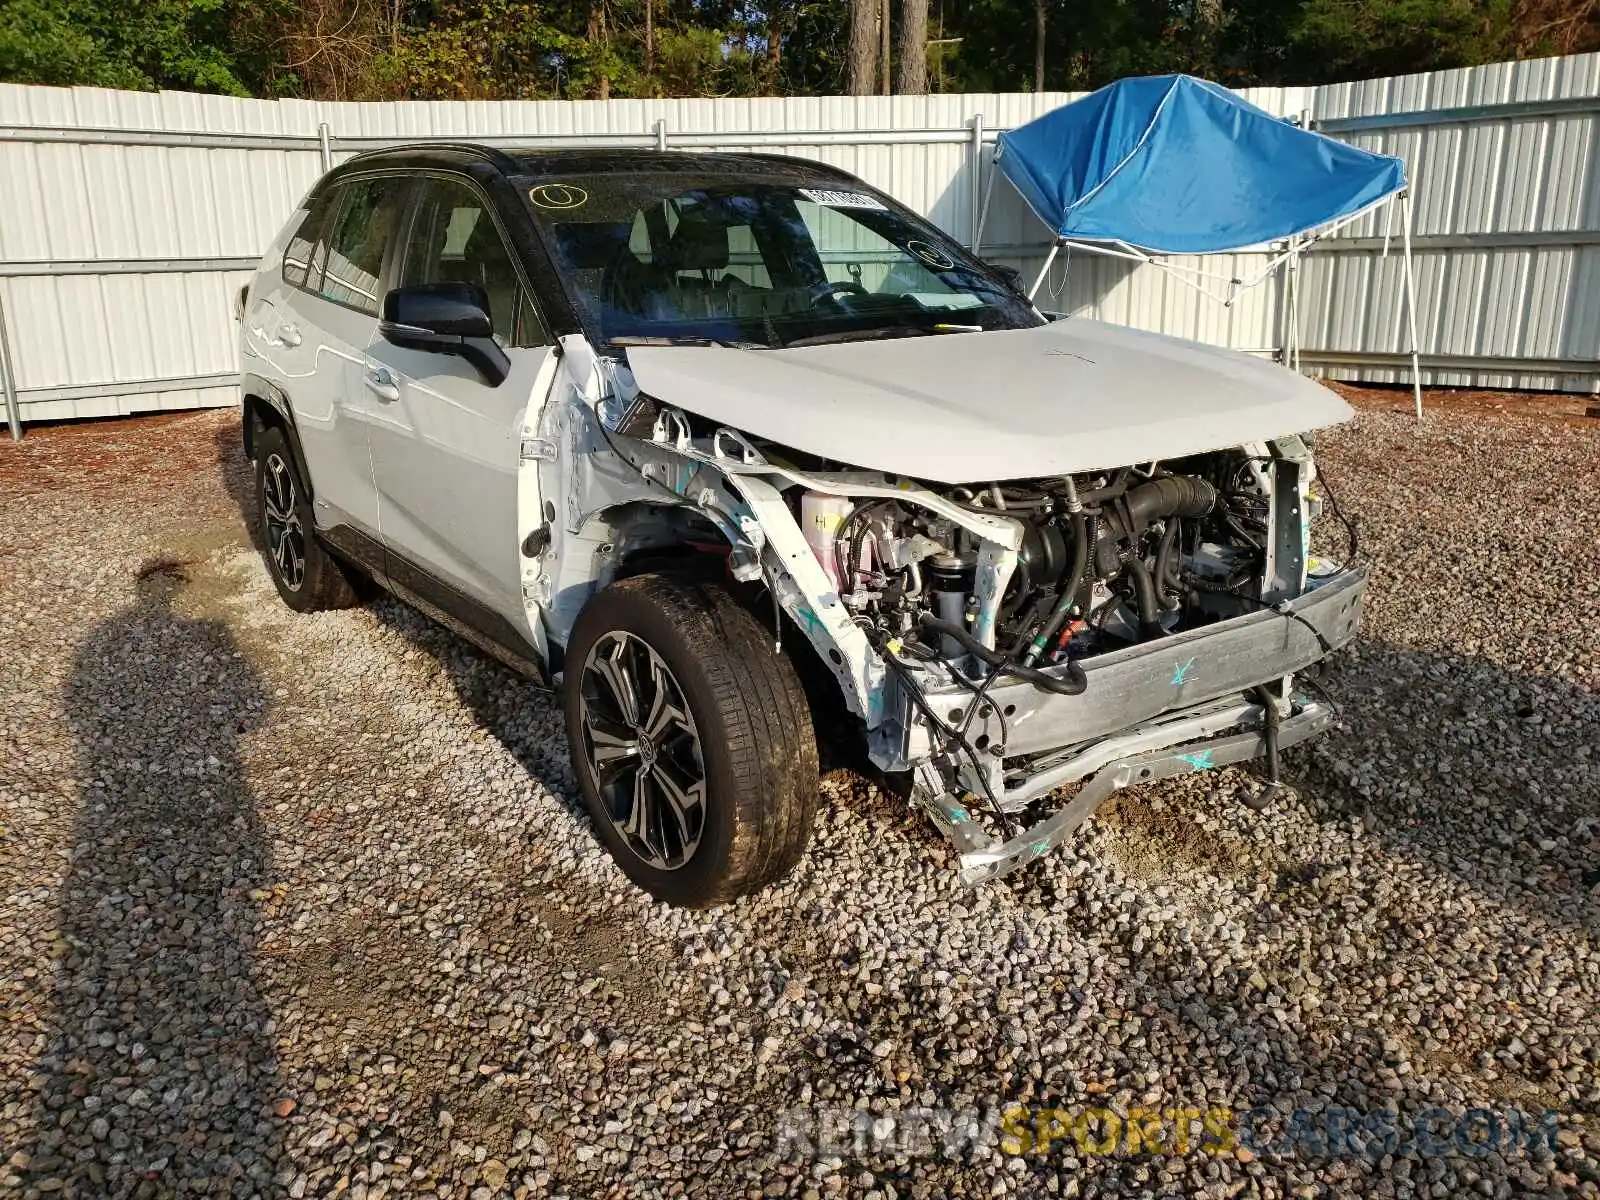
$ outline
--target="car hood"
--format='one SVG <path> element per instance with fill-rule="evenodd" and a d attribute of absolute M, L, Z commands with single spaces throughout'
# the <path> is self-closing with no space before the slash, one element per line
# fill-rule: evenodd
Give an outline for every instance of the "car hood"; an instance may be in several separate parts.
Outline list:
<path fill-rule="evenodd" d="M 1024 330 L 956 333 L 772 350 L 682 346 L 630 347 L 628 363 L 640 390 L 662 402 L 763 439 L 848 465 L 947 483 L 1046 477 L 1172 458 L 1320 428 L 1349 418 L 1351 410 L 1335 393 L 1285 368 L 1241 354 L 1110 324 L 1074 318 Z"/>

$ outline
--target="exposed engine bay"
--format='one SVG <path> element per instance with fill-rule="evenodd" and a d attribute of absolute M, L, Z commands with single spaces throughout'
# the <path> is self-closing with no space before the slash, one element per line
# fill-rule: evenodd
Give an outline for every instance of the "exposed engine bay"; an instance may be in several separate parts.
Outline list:
<path fill-rule="evenodd" d="M 1203 625 L 1262 604 L 1271 523 L 1265 457 L 1235 450 L 1085 476 L 934 490 L 962 508 L 1008 518 L 1021 524 L 1021 543 L 994 612 L 986 615 L 978 578 L 985 540 L 951 521 L 895 500 L 853 501 L 812 492 L 799 494 L 796 516 L 844 603 L 881 645 L 892 642 L 910 659 L 937 663 L 979 679 L 996 672 L 1029 678 L 1049 690 L 1071 695 L 1083 689 L 1082 673 L 1056 678 L 1037 671 Z"/>

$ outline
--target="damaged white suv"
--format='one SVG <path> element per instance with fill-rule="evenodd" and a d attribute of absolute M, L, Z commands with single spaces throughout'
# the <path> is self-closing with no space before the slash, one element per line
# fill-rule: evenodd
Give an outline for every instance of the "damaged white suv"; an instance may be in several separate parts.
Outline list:
<path fill-rule="evenodd" d="M 241 297 L 244 439 L 256 465 L 265 559 L 284 601 L 302 611 L 354 602 L 357 577 L 371 578 L 513 666 L 561 685 L 575 774 L 599 835 L 633 881 L 670 903 L 710 905 L 780 878 L 804 852 L 818 795 L 817 719 L 828 718 L 857 736 L 863 757 L 949 835 L 965 882 L 991 880 L 1047 852 L 1118 788 L 1265 755 L 1324 729 L 1331 713 L 1295 688 L 1294 675 L 1355 635 L 1366 581 L 1363 571 L 1307 561 L 1314 467 L 1301 433 L 1344 420 L 1349 409 L 1331 392 L 1280 367 L 1204 346 L 1078 319 L 1048 321 L 997 271 L 861 180 L 820 164 L 773 157 L 604 151 L 510 153 L 454 143 L 383 150 L 345 162 L 314 186 Z"/>

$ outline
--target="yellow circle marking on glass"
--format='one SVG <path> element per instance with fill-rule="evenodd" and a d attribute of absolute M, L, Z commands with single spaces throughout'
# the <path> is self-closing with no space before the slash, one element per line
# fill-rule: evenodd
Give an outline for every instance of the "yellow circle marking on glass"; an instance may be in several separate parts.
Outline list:
<path fill-rule="evenodd" d="M 956 265 L 950 257 L 934 246 L 920 239 L 911 239 L 906 244 L 907 251 L 934 268 L 943 270 L 952 268 Z"/>
<path fill-rule="evenodd" d="M 585 190 L 574 185 L 558 183 L 548 183 L 535 186 L 529 190 L 529 200 L 538 207 L 556 210 L 571 209 L 579 207 L 586 203 L 589 197 Z"/>

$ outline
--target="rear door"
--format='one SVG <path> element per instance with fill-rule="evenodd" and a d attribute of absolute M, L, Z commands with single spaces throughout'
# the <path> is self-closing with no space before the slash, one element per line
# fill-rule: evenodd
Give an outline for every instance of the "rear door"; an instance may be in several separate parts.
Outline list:
<path fill-rule="evenodd" d="M 385 421 L 384 402 L 364 381 L 365 350 L 375 334 L 388 256 L 398 240 L 395 235 L 404 214 L 409 182 L 401 177 L 379 175 L 341 182 L 316 216 L 315 240 L 298 236 L 286 249 L 284 273 L 288 288 L 273 334 L 283 360 L 286 388 L 295 412 L 297 430 L 311 479 L 317 525 L 327 531 L 348 525 L 376 540 L 380 534 L 379 501 L 371 464 L 370 431 L 373 423 Z"/>
<path fill-rule="evenodd" d="M 475 283 L 487 293 L 495 338 L 510 358 L 509 376 L 493 387 L 463 358 L 394 346 L 376 335 L 367 348 L 366 374 L 393 387 L 395 399 L 385 410 L 386 420 L 373 426 L 373 460 L 391 572 L 399 581 L 409 565 L 426 574 L 410 585 L 422 593 L 436 580 L 508 620 L 522 637 L 542 646 L 542 637 L 531 628 L 522 593 L 518 511 L 537 513 L 541 504 L 533 463 L 525 471 L 520 452 L 526 421 L 531 429 L 550 390 L 558 360 L 532 303 L 528 283 L 485 192 L 466 176 L 435 174 L 417 179 L 405 253 L 399 258 L 393 283 L 396 287 L 447 281 Z"/>

